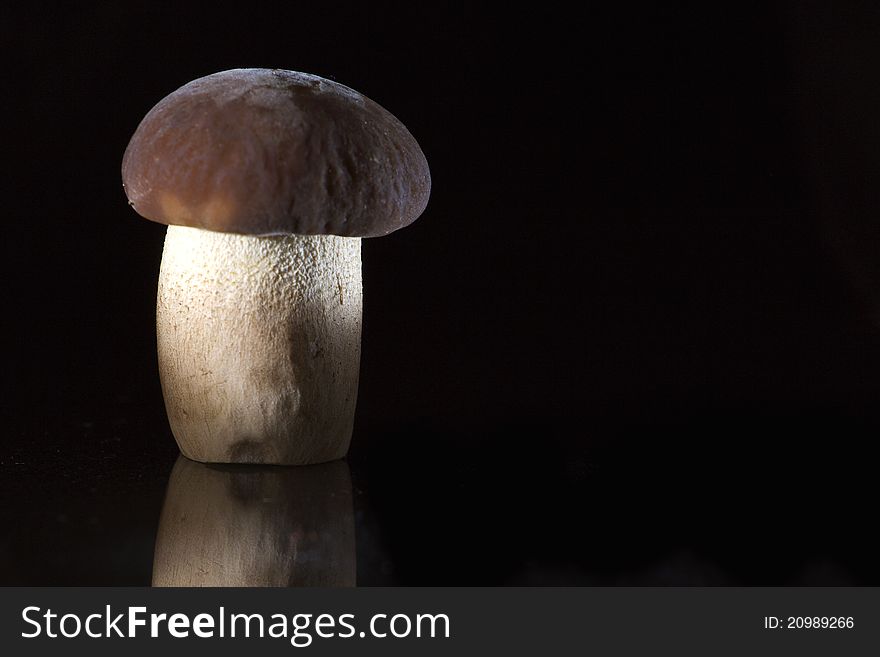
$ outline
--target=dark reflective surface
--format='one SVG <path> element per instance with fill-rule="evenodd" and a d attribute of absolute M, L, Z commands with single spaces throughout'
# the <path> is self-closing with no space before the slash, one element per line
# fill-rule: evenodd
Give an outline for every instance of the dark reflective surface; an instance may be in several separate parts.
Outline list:
<path fill-rule="evenodd" d="M 754 415 L 747 423 L 730 419 L 727 426 L 697 419 L 668 426 L 520 427 L 502 431 L 438 430 L 425 426 L 357 436 L 349 462 L 339 462 L 305 469 L 208 466 L 180 459 L 170 434 L 155 433 L 151 442 L 134 432 L 113 439 L 106 425 L 70 429 L 66 454 L 57 433 L 23 443 L 0 463 L 0 522 L 0 585 L 147 585 L 151 583 L 350 584 L 369 585 L 780 584 L 862 584 L 878 582 L 878 539 L 873 529 L 876 490 L 873 461 L 868 460 L 874 428 L 817 416 L 778 420 Z M 803 449 L 806 436 L 825 435 L 824 448 Z"/>

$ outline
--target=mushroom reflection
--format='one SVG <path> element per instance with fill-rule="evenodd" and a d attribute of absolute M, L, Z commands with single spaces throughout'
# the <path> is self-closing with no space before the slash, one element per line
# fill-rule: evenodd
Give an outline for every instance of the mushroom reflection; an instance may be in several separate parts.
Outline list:
<path fill-rule="evenodd" d="M 172 471 L 160 520 L 155 550 L 152 581 L 154 586 L 354 586 L 356 563 L 352 487 L 348 465 L 343 461 L 300 467 L 234 466 L 196 463 L 180 456 Z"/>

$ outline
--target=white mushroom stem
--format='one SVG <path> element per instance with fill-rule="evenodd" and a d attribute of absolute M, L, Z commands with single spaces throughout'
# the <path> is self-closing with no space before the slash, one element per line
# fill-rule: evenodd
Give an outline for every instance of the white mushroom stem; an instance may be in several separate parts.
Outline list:
<path fill-rule="evenodd" d="M 343 457 L 348 450 L 353 425 L 359 371 L 362 305 L 360 239 L 331 236 L 281 236 L 261 237 L 222 233 L 187 227 L 168 226 L 158 285 L 157 324 L 159 365 L 162 387 L 171 428 L 183 454 L 196 461 L 289 464 L 317 463 Z"/>

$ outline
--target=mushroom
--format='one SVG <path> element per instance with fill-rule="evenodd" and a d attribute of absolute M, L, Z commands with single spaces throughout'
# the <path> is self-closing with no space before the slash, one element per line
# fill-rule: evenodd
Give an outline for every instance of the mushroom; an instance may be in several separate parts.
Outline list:
<path fill-rule="evenodd" d="M 303 467 L 241 466 L 196 463 L 180 456 L 171 473 L 157 531 L 152 576 L 152 586 L 202 586 L 274 587 L 297 586 L 352 587 L 356 584 L 355 524 L 350 471 L 346 460 Z"/>
<path fill-rule="evenodd" d="M 313 75 L 283 70 L 239 69 L 210 75 L 190 82 L 160 101 L 141 121 L 124 154 L 121 177 L 130 204 L 140 216 L 168 225 L 159 276 L 157 307 L 157 340 L 161 385 L 171 429 L 183 454 L 196 461 L 289 464 L 317 463 L 344 457 L 351 440 L 359 372 L 362 304 L 361 238 L 381 236 L 413 223 L 427 206 L 431 178 L 424 154 L 408 130 L 385 109 L 348 87 Z"/>

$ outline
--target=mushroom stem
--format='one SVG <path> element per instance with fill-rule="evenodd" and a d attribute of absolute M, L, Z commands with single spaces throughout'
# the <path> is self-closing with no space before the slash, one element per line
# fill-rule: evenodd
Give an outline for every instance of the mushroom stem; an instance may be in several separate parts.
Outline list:
<path fill-rule="evenodd" d="M 362 306 L 360 238 L 290 235 L 262 237 L 217 232 L 182 226 L 168 226 L 158 285 L 157 328 L 160 377 L 171 429 L 183 454 L 196 461 L 281 464 L 310 464 L 344 457 L 351 439 L 359 373 Z"/>

